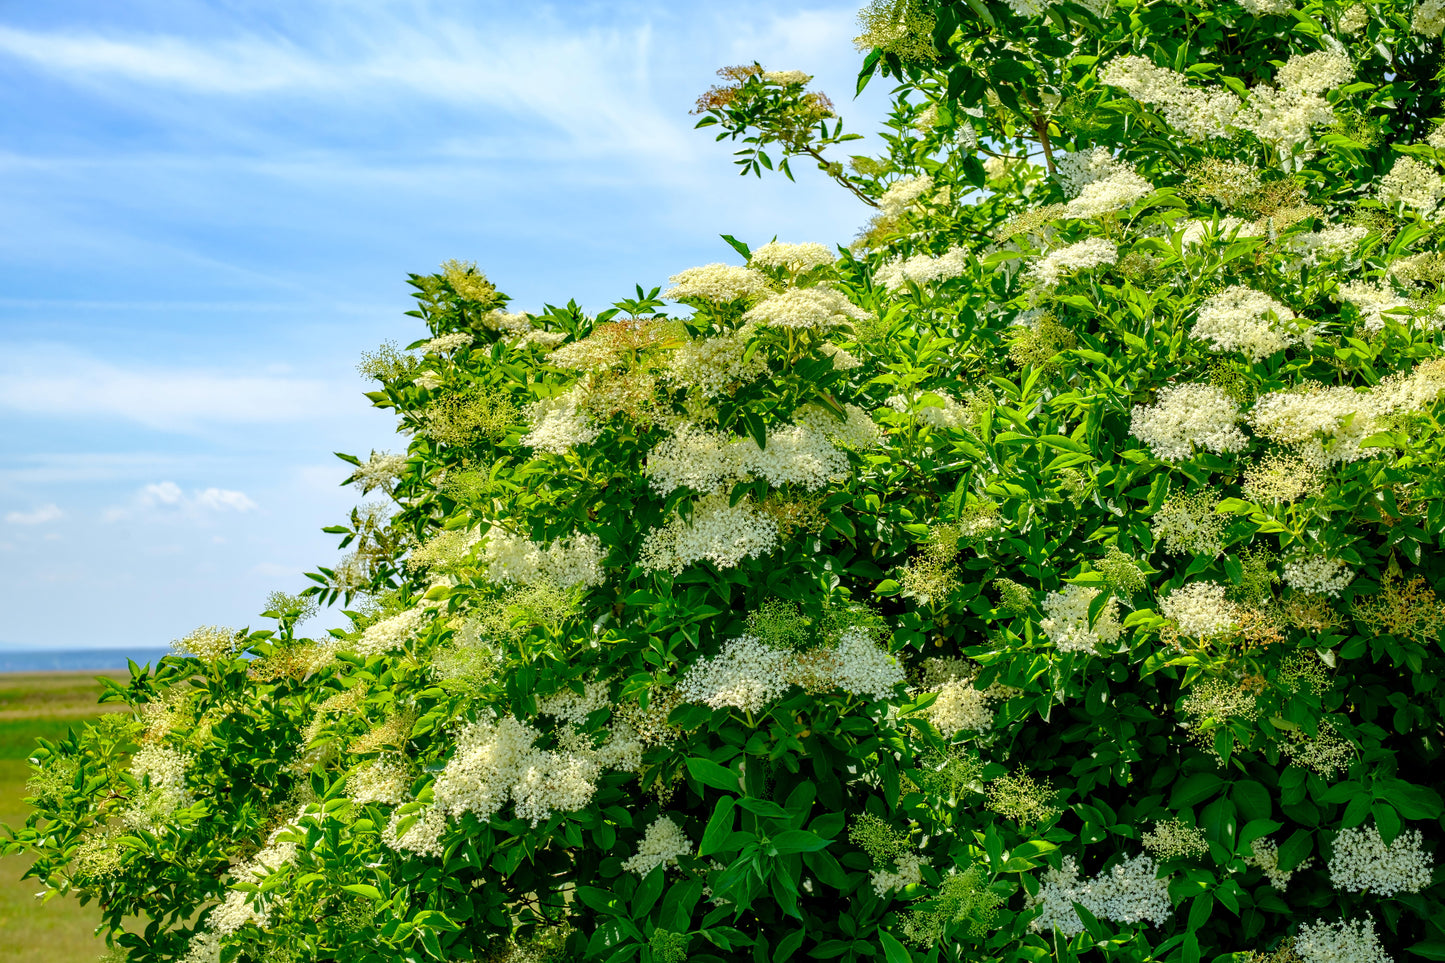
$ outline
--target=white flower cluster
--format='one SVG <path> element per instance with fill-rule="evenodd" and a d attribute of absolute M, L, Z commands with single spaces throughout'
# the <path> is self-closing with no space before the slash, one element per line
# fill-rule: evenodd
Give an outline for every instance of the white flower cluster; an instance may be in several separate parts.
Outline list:
<path fill-rule="evenodd" d="M 1366 918 L 1355 921 L 1340 920 L 1334 923 L 1322 922 L 1301 924 L 1294 945 L 1295 952 L 1307 963 L 1392 963 L 1392 958 L 1386 953 L 1375 932 L 1373 919 Z"/>
<path fill-rule="evenodd" d="M 939 390 L 933 390 L 922 394 L 912 409 L 912 415 L 931 427 L 956 430 L 971 428 L 974 419 L 972 410 L 947 393 Z M 911 409 L 908 400 L 903 395 L 894 395 L 885 400 L 888 407 L 907 415 Z"/>
<path fill-rule="evenodd" d="M 1084 925 L 1073 905 L 1079 903 L 1098 919 L 1129 924 L 1141 922 L 1162 925 L 1170 918 L 1173 908 L 1168 892 L 1168 882 L 1157 878 L 1157 865 L 1150 856 L 1143 854 L 1114 865 L 1105 873 L 1091 880 L 1080 880 L 1074 857 L 1065 857 L 1061 868 L 1046 870 L 1038 895 L 1026 898 L 1027 908 L 1040 908 L 1040 913 L 1029 924 L 1031 931 L 1044 932 L 1056 929 L 1065 936 L 1073 936 L 1084 931 Z"/>
<path fill-rule="evenodd" d="M 190 762 L 189 755 L 179 750 L 158 744 L 149 744 L 141 747 L 131 757 L 130 775 L 144 785 L 148 779 L 148 791 L 140 790 L 121 818 L 129 826 L 154 833 L 159 832 L 164 819 L 179 809 L 189 806 L 193 801 L 186 788 L 186 775 Z"/>
<path fill-rule="evenodd" d="M 562 722 L 577 726 L 584 724 L 590 715 L 610 704 L 609 687 L 606 682 L 590 678 L 584 684 L 584 691 L 580 694 L 567 687 L 537 700 L 537 710 L 539 714 L 554 716 Z"/>
<path fill-rule="evenodd" d="M 666 570 L 675 575 L 694 562 L 706 559 L 719 568 L 731 568 L 744 558 L 763 555 L 778 546 L 779 532 L 776 521 L 755 509 L 748 496 L 731 506 L 727 492 L 714 492 L 696 501 L 689 520 L 675 514 L 666 524 L 649 532 L 642 545 L 639 563 L 646 571 Z"/>
<path fill-rule="evenodd" d="M 1258 362 L 1290 345 L 1312 342 L 1312 328 L 1300 328 L 1292 310 L 1265 294 L 1236 284 L 1212 296 L 1201 305 L 1190 335 L 1208 343 L 1211 351 L 1241 351 L 1251 362 Z"/>
<path fill-rule="evenodd" d="M 1235 119 L 1236 126 L 1253 133 L 1263 142 L 1272 146 L 1283 155 L 1308 146 L 1312 128 L 1334 121 L 1334 110 L 1323 95 L 1328 90 L 1347 82 L 1354 76 L 1354 66 L 1348 54 L 1336 40 L 1326 37 L 1327 49 L 1306 54 L 1294 54 L 1277 73 L 1274 86 L 1260 84 L 1251 89 L 1248 102 Z"/>
<path fill-rule="evenodd" d="M 1057 285 L 1064 274 L 1105 265 L 1111 265 L 1117 262 L 1117 246 L 1112 242 L 1103 238 L 1092 237 L 1052 252 L 1036 261 L 1030 267 L 1028 273 L 1033 282 L 1044 288 L 1051 288 Z"/>
<path fill-rule="evenodd" d="M 1270 393 L 1257 400 L 1248 418 L 1258 433 L 1292 449 L 1313 466 L 1322 468 L 1367 457 L 1369 451 L 1360 444 L 1378 429 L 1379 419 L 1428 406 L 1445 390 L 1445 361 L 1437 359 L 1420 363 L 1412 373 L 1391 375 L 1369 390 L 1357 391 L 1347 386 L 1325 386 L 1313 383 L 1300 384 L 1287 391 Z"/>
<path fill-rule="evenodd" d="M 442 857 L 441 837 L 447 827 L 447 814 L 434 805 L 422 807 L 417 813 L 404 815 L 401 809 L 395 810 L 382 833 L 382 842 L 393 850 L 438 858 Z M 404 832 L 400 831 L 402 822 L 413 815 L 416 819 Z"/>
<path fill-rule="evenodd" d="M 938 687 L 936 700 L 923 712 L 944 739 L 951 739 L 960 732 L 968 731 L 982 733 L 992 728 L 994 717 L 993 703 L 999 698 L 993 687 L 982 691 L 975 687 L 972 675 L 947 680 Z"/>
<path fill-rule="evenodd" d="M 1040 628 L 1060 652 L 1096 653 L 1099 645 L 1113 645 L 1122 635 L 1122 626 L 1118 617 L 1118 599 L 1110 597 L 1091 627 L 1089 617 L 1091 602 L 1100 594 L 1100 589 L 1070 584 L 1060 592 L 1049 592 L 1043 604 L 1044 617 L 1040 623 Z"/>
<path fill-rule="evenodd" d="M 1105 147 L 1096 147 L 1091 150 L 1065 153 L 1056 156 L 1053 175 L 1069 198 L 1077 197 L 1088 185 L 1108 179 L 1120 173 L 1133 171 L 1132 166 L 1117 159 Z"/>
<path fill-rule="evenodd" d="M 934 282 L 961 276 L 967 268 L 971 256 L 969 251 L 960 247 L 952 247 L 943 254 L 935 256 L 925 253 L 918 254 L 906 259 L 896 259 L 881 266 L 875 277 L 875 281 L 891 291 L 901 289 L 909 280 L 920 286 Z"/>
<path fill-rule="evenodd" d="M 1247 12 L 1256 17 L 1268 15 L 1287 15 L 1294 9 L 1292 0 L 1240 0 L 1241 5 Z"/>
<path fill-rule="evenodd" d="M 457 332 L 433 338 L 420 346 L 420 350 L 424 353 L 448 354 L 472 343 L 474 339 L 473 335 L 463 332 Z"/>
<path fill-rule="evenodd" d="M 817 267 L 834 263 L 836 259 L 834 254 L 825 245 L 814 242 L 795 244 L 773 241 L 753 250 L 749 259 L 749 264 L 761 267 L 780 268 L 795 274 L 801 274 Z"/>
<path fill-rule="evenodd" d="M 901 214 L 932 189 L 933 181 L 931 177 L 924 175 L 919 177 L 907 178 L 894 182 L 879 199 L 879 207 L 883 217 L 893 217 Z"/>
<path fill-rule="evenodd" d="M 876 870 L 871 874 L 871 883 L 876 894 L 881 898 L 896 890 L 902 890 L 908 886 L 921 884 L 923 880 L 921 870 L 923 866 L 930 865 L 929 860 L 916 853 L 910 852 L 896 856 L 894 871 Z"/>
<path fill-rule="evenodd" d="M 645 878 L 655 868 L 678 865 L 678 857 L 691 856 L 693 852 L 692 843 L 670 816 L 659 817 L 647 828 L 635 854 L 622 863 L 623 869 Z"/>
<path fill-rule="evenodd" d="M 1197 581 L 1173 590 L 1160 603 L 1159 610 L 1162 615 L 1174 622 L 1179 631 L 1189 638 L 1206 639 L 1238 628 L 1237 612 L 1233 604 L 1226 600 L 1226 586 L 1212 581 Z"/>
<path fill-rule="evenodd" d="M 1229 240 L 1238 237 L 1258 236 L 1262 233 L 1255 223 L 1232 216 L 1225 216 L 1218 219 L 1217 225 L 1213 220 L 1188 220 L 1183 223 L 1181 243 L 1186 247 L 1202 244 L 1211 236 L 1216 236 L 1222 240 Z"/>
<path fill-rule="evenodd" d="M 1418 211 L 1422 217 L 1430 218 L 1445 196 L 1445 180 L 1428 165 L 1412 157 L 1400 157 L 1387 174 L 1382 177 L 1378 186 L 1378 198 L 1386 207 L 1400 204 Z"/>
<path fill-rule="evenodd" d="M 821 330 L 871 318 L 867 312 L 853 304 L 840 291 L 820 286 L 805 288 L 790 288 L 780 293 L 769 296 L 743 315 L 744 320 L 764 325 L 804 330 Z"/>
<path fill-rule="evenodd" d="M 1355 829 L 1342 829 L 1333 842 L 1333 855 L 1329 863 L 1332 884 L 1338 889 L 1353 892 L 1365 892 L 1388 897 L 1400 892 L 1417 893 L 1432 882 L 1433 858 L 1423 850 L 1423 838 L 1419 830 L 1405 830 L 1389 845 L 1385 844 L 1377 827 L 1372 825 Z"/>
<path fill-rule="evenodd" d="M 786 71 L 763 71 L 761 77 L 767 82 L 786 86 L 807 83 L 813 76 L 801 70 L 790 70 Z"/>
<path fill-rule="evenodd" d="M 358 655 L 367 656 L 382 654 L 399 648 L 415 637 L 427 623 L 430 613 L 428 609 L 418 606 L 377 622 L 365 629 L 357 640 L 350 644 L 349 648 Z"/>
<path fill-rule="evenodd" d="M 1122 169 L 1103 179 L 1087 184 L 1078 195 L 1065 205 L 1064 217 L 1084 219 L 1097 217 L 1129 208 L 1136 202 L 1153 193 L 1155 186 L 1131 169 Z"/>
<path fill-rule="evenodd" d="M 855 369 L 862 366 L 863 362 L 853 354 L 837 345 L 830 342 L 823 342 L 818 345 L 819 353 L 831 359 L 835 370 L 842 371 Z"/>
<path fill-rule="evenodd" d="M 906 680 L 898 659 L 888 652 L 887 648 L 875 641 L 871 633 L 859 627 L 853 627 L 843 631 L 836 647 L 831 653 L 831 680 L 837 688 L 856 696 L 865 696 L 878 701 L 887 700 L 895 694 L 895 688 Z"/>
<path fill-rule="evenodd" d="M 1132 99 L 1156 106 L 1169 126 L 1191 138 L 1198 140 L 1230 136 L 1233 119 L 1243 105 L 1237 95 L 1223 88 L 1199 88 L 1190 86 L 1183 75 L 1157 65 L 1142 57 L 1130 55 L 1116 58 L 1099 75 L 1100 82 L 1123 89 Z"/>
<path fill-rule="evenodd" d="M 497 309 L 483 314 L 480 319 L 485 326 L 512 336 L 526 336 L 533 332 L 532 322 L 530 316 L 524 312 L 508 312 Z"/>
<path fill-rule="evenodd" d="M 774 487 L 792 483 L 814 492 L 846 477 L 850 466 L 845 452 L 834 446 L 823 432 L 808 424 L 794 425 L 769 434 L 766 448 L 759 448 L 753 438 L 740 438 L 684 423 L 649 453 L 645 471 L 654 490 L 663 495 L 683 486 L 707 493 L 755 477 L 764 478 Z M 843 437 L 850 430 L 863 439 L 864 425 L 834 422 Z M 864 412 L 861 416 L 871 423 Z"/>
<path fill-rule="evenodd" d="M 1189 460 L 1197 447 L 1221 454 L 1242 451 L 1249 441 L 1238 426 L 1243 417 L 1236 403 L 1218 388 L 1203 384 L 1186 384 L 1162 388 L 1153 406 L 1134 406 L 1131 413 L 1130 434 L 1148 446 L 1156 458 L 1174 462 Z"/>
<path fill-rule="evenodd" d="M 699 338 L 691 340 L 677 349 L 670 355 L 664 376 L 671 384 L 698 389 L 703 396 L 710 398 L 720 395 L 733 386 L 749 382 L 767 373 L 768 369 L 765 358 L 760 351 L 749 358 L 745 357 L 754 329 L 746 326 L 737 331 L 710 338 Z"/>
<path fill-rule="evenodd" d="M 433 785 L 435 808 L 454 817 L 469 811 L 485 821 L 510 800 L 519 819 L 530 819 L 534 826 L 558 811 L 575 811 L 584 807 L 592 798 L 601 769 L 590 753 L 557 752 L 535 748 L 538 731 L 508 715 L 496 721 L 480 720 L 466 724 L 458 733 L 454 755 Z"/>
<path fill-rule="evenodd" d="M 670 300 L 702 300 L 722 304 L 765 296 L 772 291 L 769 279 L 761 273 L 748 268 L 715 263 L 685 270 L 668 278 L 673 286 L 663 293 L 663 297 Z"/>
<path fill-rule="evenodd" d="M 1410 301 L 1400 297 L 1383 282 L 1353 281 L 1340 284 L 1337 294 L 1339 300 L 1352 304 L 1360 313 L 1365 330 L 1373 333 L 1383 330 L 1386 321 L 1385 312 L 1410 307 Z M 1393 320 L 1401 321 L 1405 320 L 1396 316 Z"/>
<path fill-rule="evenodd" d="M 358 466 L 353 474 L 353 484 L 365 494 L 377 489 L 390 490 L 391 484 L 401 473 L 407 464 L 408 456 L 401 454 L 379 453 L 373 450 L 367 463 Z"/>
<path fill-rule="evenodd" d="M 1345 562 L 1320 556 L 1311 556 L 1286 561 L 1283 571 L 1283 582 L 1292 588 L 1300 591 L 1336 597 L 1353 579 L 1355 574 Z"/>
<path fill-rule="evenodd" d="M 1313 268 L 1323 262 L 1352 255 L 1368 234 L 1367 228 L 1355 225 L 1334 225 L 1321 230 L 1292 235 L 1287 242 L 1288 249 L 1299 256 L 1299 264 Z"/>
<path fill-rule="evenodd" d="M 532 430 L 521 439 L 522 444 L 542 453 L 565 454 L 578 444 L 590 444 L 599 436 L 600 430 L 581 407 L 583 399 L 581 389 L 576 387 L 560 395 L 537 400 L 526 406 L 524 414 Z"/>
<path fill-rule="evenodd" d="M 818 406 L 810 406 L 797 415 L 799 425 L 821 434 L 831 442 L 856 451 L 865 451 L 882 445 L 884 441 L 882 431 L 867 411 L 853 404 L 844 404 L 846 418 L 840 422 L 833 413 Z"/>
<path fill-rule="evenodd" d="M 565 539 L 556 539 L 546 545 L 495 528 L 488 534 L 483 554 L 489 580 L 500 584 L 515 583 L 530 585 L 548 582 L 564 588 L 599 586 L 605 582 L 604 555 L 599 536 L 592 534 L 577 534 Z"/>
<path fill-rule="evenodd" d="M 1445 0 L 1420 0 L 1413 11 L 1411 19 L 1411 29 L 1416 33 L 1429 37 L 1440 37 L 1445 30 Z"/>
<path fill-rule="evenodd" d="M 1246 864 L 1260 869 L 1275 889 L 1283 892 L 1295 872 L 1306 870 L 1313 864 L 1313 858 L 1306 859 L 1292 870 L 1280 870 L 1278 845 L 1267 837 L 1254 840 L 1251 845 L 1251 855 L 1244 860 Z"/>
<path fill-rule="evenodd" d="M 364 765 L 348 775 L 346 782 L 346 796 L 354 803 L 360 805 L 375 803 L 393 806 L 399 805 L 408 797 L 413 776 L 412 769 L 405 759 L 393 757 L 382 757 Z"/>
<path fill-rule="evenodd" d="M 1275 76 L 1275 86 L 1260 84 L 1251 89 L 1247 103 L 1223 87 L 1200 88 L 1191 86 L 1183 75 L 1138 56 L 1117 57 L 1100 74 L 1100 81 L 1123 89 L 1131 98 L 1157 107 L 1170 127 L 1196 140 L 1230 136 L 1237 130 L 1247 130 L 1283 154 L 1308 145 L 1311 129 L 1334 120 L 1333 110 L 1322 94 L 1348 81 L 1354 74 L 1353 64 L 1341 45 L 1327 37 L 1328 49 L 1292 56 Z"/>
<path fill-rule="evenodd" d="M 688 701 L 702 703 L 714 708 L 730 706 L 754 713 L 783 694 L 790 685 L 787 670 L 791 653 L 770 646 L 753 636 L 743 635 L 725 643 L 716 656 L 701 658 L 688 669 L 678 684 L 678 692 Z"/>
<path fill-rule="evenodd" d="M 249 923 L 264 927 L 269 920 L 269 908 L 264 905 L 267 897 L 253 892 L 231 889 L 221 903 L 213 908 L 207 917 L 205 929 L 219 937 L 230 936 Z M 272 833 L 265 846 L 246 864 L 232 875 L 233 881 L 255 885 L 292 862 L 300 849 L 294 832 L 299 820 L 295 820 Z M 271 898 L 285 898 L 283 890 Z M 263 902 L 259 908 L 255 903 L 259 900 Z"/>

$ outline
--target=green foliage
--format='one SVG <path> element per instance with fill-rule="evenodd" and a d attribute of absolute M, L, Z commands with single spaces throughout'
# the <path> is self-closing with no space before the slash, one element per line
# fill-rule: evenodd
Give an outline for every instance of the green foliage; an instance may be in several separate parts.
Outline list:
<path fill-rule="evenodd" d="M 470 264 L 411 278 L 428 339 L 367 364 L 382 385 L 367 396 L 413 436 L 406 456 L 346 457 L 362 490 L 388 493 L 396 511 L 364 506 L 333 530 L 352 555 L 315 575 L 311 599 L 347 605 L 353 626 L 318 641 L 298 636 L 299 607 L 273 600 L 277 626 L 165 661 L 106 694 L 131 709 L 38 749 L 37 815 L 14 835 L 46 885 L 94 899 L 131 960 L 745 960 L 1306 960 L 1445 959 L 1445 896 L 1435 858 L 1441 838 L 1445 505 L 1440 291 L 1441 13 L 1438 4 L 1101 4 L 908 1 L 865 9 L 863 76 L 897 82 L 884 155 L 840 166 L 821 153 L 845 138 L 802 74 L 732 67 L 698 107 L 760 174 L 769 144 L 806 156 L 878 211 L 850 249 L 727 240 L 748 266 L 699 268 L 673 280 L 690 311 L 668 317 L 655 289 L 592 318 L 574 304 L 523 315 Z M 131 912 L 154 923 L 121 935 Z"/>

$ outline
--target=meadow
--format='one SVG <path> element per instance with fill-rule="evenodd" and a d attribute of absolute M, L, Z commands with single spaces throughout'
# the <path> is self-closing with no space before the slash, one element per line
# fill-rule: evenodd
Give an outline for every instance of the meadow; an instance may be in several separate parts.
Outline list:
<path fill-rule="evenodd" d="M 0 822 L 16 827 L 24 823 L 29 809 L 23 801 L 29 772 L 27 760 L 37 737 L 58 738 L 69 728 L 112 707 L 95 704 L 100 688 L 95 679 L 98 674 L 126 679 L 127 673 L 81 672 L 21 673 L 0 675 Z M 0 857 L 0 961 L 7 963 L 92 963 L 107 951 L 103 941 L 93 934 L 100 917 L 95 905 L 81 906 L 74 898 L 58 897 L 43 904 L 35 895 L 44 888 L 37 880 L 20 878 L 30 863 L 29 856 Z"/>

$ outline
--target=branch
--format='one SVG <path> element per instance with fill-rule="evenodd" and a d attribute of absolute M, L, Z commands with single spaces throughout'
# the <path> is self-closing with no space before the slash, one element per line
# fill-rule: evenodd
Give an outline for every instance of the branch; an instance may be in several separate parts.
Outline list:
<path fill-rule="evenodd" d="M 851 180 L 840 174 L 833 174 L 830 169 L 831 165 L 816 148 L 810 144 L 803 147 L 803 152 L 814 158 L 818 163 L 820 168 L 836 181 L 849 190 L 862 201 L 872 207 L 878 208 L 879 204 L 860 190 Z"/>

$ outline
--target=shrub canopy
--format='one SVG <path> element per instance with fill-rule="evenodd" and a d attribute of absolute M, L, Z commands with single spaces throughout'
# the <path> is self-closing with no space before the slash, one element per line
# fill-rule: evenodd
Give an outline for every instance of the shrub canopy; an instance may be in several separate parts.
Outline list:
<path fill-rule="evenodd" d="M 366 356 L 374 405 L 397 412 L 406 454 L 346 457 L 368 502 L 335 530 L 351 553 L 302 598 L 272 597 L 265 631 L 198 630 L 157 666 L 106 694 L 132 706 L 35 753 L 34 816 L 13 836 L 47 886 L 98 901 L 115 944 L 132 960 L 696 960 L 1305 960 L 1445 959 L 1445 887 L 1440 883 L 1444 490 L 1442 178 L 1441 2 L 874 2 L 861 13 L 862 84 L 896 82 L 884 156 L 833 159 L 849 137 L 805 73 L 729 67 L 696 109 L 751 173 L 806 157 L 875 211 L 852 246 L 727 240 L 745 264 L 699 266 L 592 318 L 573 304 L 522 314 L 469 263 L 411 278 L 425 338 Z M 316 602 L 345 605 L 352 629 L 309 640 L 298 629 Z"/>

